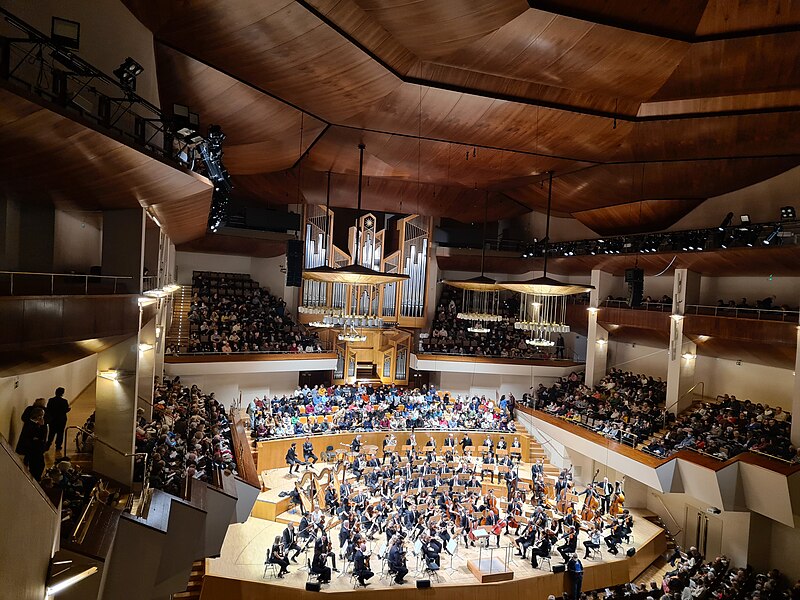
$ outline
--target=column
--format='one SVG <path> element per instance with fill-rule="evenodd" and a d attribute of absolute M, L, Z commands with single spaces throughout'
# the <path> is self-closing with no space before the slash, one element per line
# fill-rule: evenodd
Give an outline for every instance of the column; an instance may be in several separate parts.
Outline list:
<path fill-rule="evenodd" d="M 590 305 L 588 309 L 588 322 L 585 377 L 586 385 L 594 387 L 606 373 L 608 352 L 608 331 L 598 323 L 598 316 L 603 301 L 608 295 L 613 283 L 613 278 L 611 274 L 596 269 L 591 271 L 591 284 L 595 287 L 590 293 Z"/>
<path fill-rule="evenodd" d="M 94 447 L 93 468 L 97 472 L 129 486 L 133 483 L 133 456 L 135 441 L 135 419 L 137 404 L 137 370 L 138 336 L 134 335 L 122 342 L 97 354 L 98 373 L 96 391 L 95 433 L 98 440 Z"/>
<path fill-rule="evenodd" d="M 131 277 L 117 289 L 127 290 L 128 293 L 140 293 L 142 289 L 142 274 L 144 266 L 145 228 L 146 212 L 141 208 L 134 209 L 114 210 L 103 211 L 102 254 L 102 274 L 106 275 Z"/>
<path fill-rule="evenodd" d="M 677 415 L 691 404 L 691 397 L 686 393 L 694 384 L 696 357 L 696 345 L 683 334 L 685 309 L 687 305 L 695 304 L 699 302 L 700 280 L 700 275 L 685 269 L 676 269 L 674 277 L 673 292 L 673 310 L 670 323 L 670 340 L 668 354 L 666 409 Z"/>
<path fill-rule="evenodd" d="M 797 325 L 797 336 L 796 357 L 794 375 L 794 384 L 792 398 L 792 407 L 791 412 L 792 416 L 791 435 L 791 442 L 796 448 L 800 443 L 800 324 Z"/>

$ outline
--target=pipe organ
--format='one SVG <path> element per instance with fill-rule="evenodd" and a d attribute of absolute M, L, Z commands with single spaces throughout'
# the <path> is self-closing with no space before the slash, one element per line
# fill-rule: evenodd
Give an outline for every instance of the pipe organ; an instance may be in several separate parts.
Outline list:
<path fill-rule="evenodd" d="M 411 215 L 397 220 L 398 250 L 387 254 L 386 241 L 388 232 L 378 228 L 378 219 L 371 213 L 364 214 L 349 231 L 347 252 L 333 245 L 334 212 L 318 205 L 309 205 L 306 209 L 304 270 L 328 265 L 335 268 L 349 264 L 358 249 L 359 264 L 380 271 L 408 274 L 409 279 L 380 286 L 370 285 L 348 286 L 344 284 L 304 280 L 302 294 L 301 322 L 315 321 L 314 314 L 335 314 L 371 316 L 402 327 L 421 328 L 425 326 L 425 310 L 430 264 L 432 221 L 430 217 Z"/>

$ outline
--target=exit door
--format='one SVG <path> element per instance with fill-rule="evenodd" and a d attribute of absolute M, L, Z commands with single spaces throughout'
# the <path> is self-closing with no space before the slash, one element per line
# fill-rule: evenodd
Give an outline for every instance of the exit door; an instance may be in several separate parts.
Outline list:
<path fill-rule="evenodd" d="M 722 553 L 722 542 L 723 520 L 695 507 L 686 506 L 685 547 L 695 546 L 706 559 L 712 559 Z"/>

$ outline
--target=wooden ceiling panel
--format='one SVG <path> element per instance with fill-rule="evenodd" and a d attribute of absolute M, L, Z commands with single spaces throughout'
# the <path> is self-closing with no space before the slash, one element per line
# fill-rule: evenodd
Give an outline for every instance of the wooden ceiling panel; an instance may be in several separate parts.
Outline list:
<path fill-rule="evenodd" d="M 664 199 L 660 200 L 648 200 L 599 208 L 585 211 L 575 212 L 572 216 L 597 233 L 603 235 L 638 233 L 662 230 L 668 228 L 699 205 L 703 201 L 698 199 Z"/>
<path fill-rule="evenodd" d="M 704 36 L 735 33 L 739 32 L 767 30 L 800 25 L 800 4 L 791 0 L 740 0 L 736 1 L 726 0 L 708 0 L 706 9 L 696 31 L 696 35 Z"/>
<path fill-rule="evenodd" d="M 751 340 L 744 343 L 740 340 L 717 338 L 710 338 L 702 341 L 696 336 L 689 336 L 697 345 L 697 353 L 702 356 L 718 358 L 733 361 L 741 360 L 746 363 L 751 363 L 787 369 L 793 369 L 795 364 L 796 352 L 795 346 L 765 342 L 761 343 Z"/>
<path fill-rule="evenodd" d="M 211 183 L 201 176 L 161 162 L 73 119 L 43 107 L 31 100 L 0 88 L 0 154 L 3 158 L 0 173 L 0 189 L 9 196 L 52 204 L 61 209 L 92 210 L 107 210 L 138 207 L 157 207 L 166 231 L 178 243 L 201 236 L 205 233 L 212 192 Z"/>
<path fill-rule="evenodd" d="M 215 233 L 187 242 L 176 247 L 177 251 L 219 254 L 233 254 L 261 258 L 269 258 L 286 254 L 286 241 L 227 235 L 220 233 Z"/>
<path fill-rule="evenodd" d="M 471 0 L 427 0 L 423 2 L 409 2 L 405 0 L 355 0 L 359 6 L 404 46 L 424 61 L 450 54 L 496 30 L 526 11 L 528 6 L 525 0 L 486 0 L 478 2 Z"/>
<path fill-rule="evenodd" d="M 693 98 L 725 96 L 754 93 L 762 93 L 793 90 L 800 87 L 800 63 L 797 59 L 800 51 L 800 31 L 706 42 L 692 44 L 683 60 L 661 89 L 651 98 L 658 101 Z"/>
<path fill-rule="evenodd" d="M 563 176 L 555 176 L 553 187 L 553 210 L 562 213 L 575 213 L 605 206 L 636 201 L 669 198 L 700 200 L 730 192 L 767 179 L 800 164 L 798 157 L 778 157 L 780 158 L 734 159 L 671 162 L 631 163 L 592 166 Z M 509 196 L 528 205 L 542 207 L 546 206 L 548 186 L 528 185 L 517 189 L 505 191 Z"/>
<path fill-rule="evenodd" d="M 478 73 L 491 73 L 561 88 L 597 94 L 619 96 L 641 100 L 649 98 L 660 88 L 680 62 L 688 48 L 686 43 L 633 33 L 621 37 L 616 29 L 536 10 L 528 10 L 517 18 L 492 33 L 444 58 L 440 62 Z"/>
<path fill-rule="evenodd" d="M 225 166 L 231 174 L 249 174 L 282 170 L 291 167 L 300 157 L 301 123 L 303 128 L 303 150 L 307 149 L 315 138 L 324 130 L 325 124 L 311 116 L 305 116 L 298 110 L 177 51 L 156 42 L 156 59 L 159 72 L 159 94 L 163 106 L 170 107 L 175 103 L 186 105 L 199 114 L 203 125 L 222 124 L 226 135 L 225 150 Z"/>

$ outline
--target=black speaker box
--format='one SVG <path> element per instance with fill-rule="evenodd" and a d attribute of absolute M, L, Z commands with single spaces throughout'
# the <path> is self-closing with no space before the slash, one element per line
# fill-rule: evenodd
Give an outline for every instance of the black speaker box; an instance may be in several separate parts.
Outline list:
<path fill-rule="evenodd" d="M 552 566 L 552 572 L 555 573 L 561 573 L 565 572 L 566 566 L 567 565 L 561 564 L 557 564 Z"/>
<path fill-rule="evenodd" d="M 636 550 L 633 546 L 626 551 L 626 556 L 628 557 L 632 557 L 636 554 Z"/>
<path fill-rule="evenodd" d="M 625 270 L 625 283 L 635 283 L 644 281 L 644 270 L 637 268 L 631 268 Z"/>
<path fill-rule="evenodd" d="M 287 240 L 286 253 L 286 287 L 300 287 L 302 282 L 303 243 L 301 240 Z"/>
<path fill-rule="evenodd" d="M 430 588 L 431 584 L 429 579 L 421 579 L 416 581 L 416 584 L 417 588 L 422 589 Z"/>
<path fill-rule="evenodd" d="M 321 590 L 321 585 L 319 582 L 315 581 L 307 581 L 305 585 L 305 589 L 306 591 L 315 592 L 320 592 Z"/>

